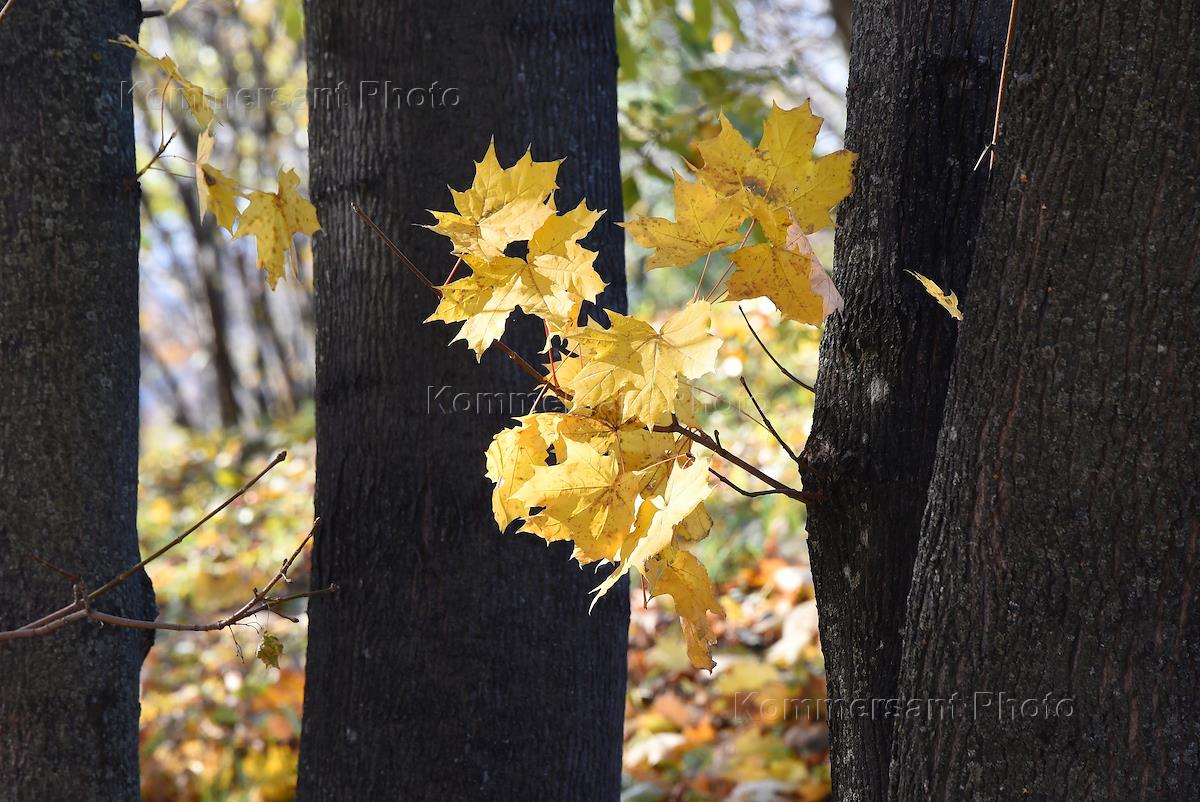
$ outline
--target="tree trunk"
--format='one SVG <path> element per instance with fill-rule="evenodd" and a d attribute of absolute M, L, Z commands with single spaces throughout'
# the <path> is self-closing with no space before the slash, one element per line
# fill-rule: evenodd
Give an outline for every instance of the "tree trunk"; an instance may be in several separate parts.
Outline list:
<path fill-rule="evenodd" d="M 0 158 L 5 173 L 0 188 L 0 523 L 0 630 L 17 628 L 72 601 L 71 581 L 32 559 L 32 554 L 77 575 L 92 589 L 138 559 L 136 523 L 139 346 L 138 323 L 139 192 L 135 181 L 133 111 L 127 96 L 133 53 L 106 41 L 123 33 L 136 37 L 141 9 L 131 0 L 80 2 L 17 3 L 0 25 Z M 149 633 L 75 623 L 46 638 L 0 644 L 0 798 L 7 800 L 59 800 L 107 802 L 138 799 L 138 671 L 152 639 Z M 111 613 L 154 618 L 153 594 L 144 572 L 97 604 Z"/>
<path fill-rule="evenodd" d="M 531 144 L 537 159 L 568 157 L 559 174 L 559 209 L 570 208 L 582 197 L 609 212 L 591 243 L 602 251 L 598 267 L 610 284 L 605 303 L 620 309 L 624 303 L 620 192 L 613 6 L 604 0 L 447 0 L 443 3 L 307 1 L 313 193 L 324 229 L 315 242 L 317 352 L 317 511 L 323 521 L 314 556 L 314 584 L 338 583 L 338 594 L 313 601 L 298 799 L 515 800 L 618 799 L 628 616 L 627 589 L 612 593 L 588 615 L 589 593 L 602 577 L 569 563 L 570 547 L 497 531 L 490 510 L 490 486 L 484 477 L 484 448 L 510 416 L 528 410 L 530 379 L 492 348 L 479 365 L 444 325 L 423 325 L 436 302 L 351 212 L 357 200 L 435 281 L 444 280 L 453 262 L 448 241 L 413 225 L 432 221 L 423 209 L 452 209 L 448 186 L 469 186 L 474 167 L 494 135 L 501 160 L 510 164 Z M 524 326 L 506 340 L 532 358 L 540 344 L 540 327 Z M 343 81 L 340 99 L 319 91 Z"/>
<path fill-rule="evenodd" d="M 1196 609 L 1200 499 L 1200 401 L 1200 343 L 1193 328 L 1200 303 L 1200 188 L 1200 50 L 1200 11 L 1193 2 L 1124 2 L 1029 4 L 1021 9 L 998 161 L 993 172 L 961 332 L 913 584 L 901 691 L 916 700 L 961 693 L 955 717 L 919 717 L 898 724 L 893 783 L 895 800 L 1193 800 L 1199 787 L 1200 619 Z"/>
<path fill-rule="evenodd" d="M 830 699 L 831 757 L 835 797 L 840 800 L 886 800 L 892 721 L 862 712 L 865 705 L 895 696 L 906 600 L 955 345 L 956 325 L 904 270 L 921 271 L 949 289 L 964 288 L 969 274 L 986 174 L 971 169 L 990 133 L 1009 6 L 1003 0 L 922 3 L 867 0 L 855 4 L 848 97 L 847 147 L 859 153 L 856 188 L 839 213 L 835 277 L 847 302 L 843 313 L 829 320 L 821 348 L 820 376 L 812 431 L 803 456 L 805 489 L 823 491 L 827 500 L 809 506 L 808 532 Z"/>

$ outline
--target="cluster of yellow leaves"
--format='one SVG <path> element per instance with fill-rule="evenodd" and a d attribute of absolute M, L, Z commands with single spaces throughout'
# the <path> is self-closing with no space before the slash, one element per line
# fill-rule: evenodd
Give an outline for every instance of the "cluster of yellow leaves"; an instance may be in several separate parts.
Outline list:
<path fill-rule="evenodd" d="M 280 168 L 278 175 L 278 189 L 274 192 L 252 190 L 247 194 L 238 182 L 211 164 L 217 122 L 212 99 L 201 87 L 185 78 L 169 55 L 155 56 L 130 37 L 123 35 L 114 41 L 155 62 L 167 77 L 169 84 L 178 87 L 194 119 L 201 129 L 196 145 L 195 174 L 201 215 L 211 211 L 219 225 L 231 233 L 234 239 L 250 236 L 256 237 L 258 266 L 266 271 L 267 281 L 273 290 L 285 273 L 285 255 L 291 251 L 293 236 L 298 233 L 311 236 L 320 228 L 314 206 L 296 191 L 300 179 L 294 170 Z M 169 13 L 174 13 L 186 4 L 186 0 L 175 4 Z M 249 201 L 245 209 L 239 209 L 238 199 Z M 298 267 L 293 258 L 293 270 Z"/>
<path fill-rule="evenodd" d="M 605 286 L 594 266 L 597 253 L 580 244 L 603 214 L 581 203 L 561 214 L 555 205 L 559 161 L 537 162 L 528 152 L 510 167 L 502 167 L 492 145 L 478 164 L 471 188 L 453 193 L 456 212 L 434 212 L 433 230 L 449 238 L 454 252 L 469 269 L 471 274 L 441 287 L 442 298 L 430 320 L 463 324 L 457 335 L 479 356 L 502 335 L 514 309 L 543 318 L 549 333 L 547 348 L 565 343 L 568 357 L 558 361 L 547 378 L 561 398 L 570 400 L 563 412 L 538 412 L 518 419 L 518 426 L 499 432 L 487 452 L 487 474 L 496 484 L 493 500 L 495 519 L 503 529 L 520 519 L 521 529 L 550 541 L 572 541 L 580 564 L 608 561 L 619 565 L 597 590 L 599 598 L 635 564 L 642 572 L 652 593 L 673 595 L 689 630 L 696 664 L 712 665 L 707 653 L 713 639 L 704 611 L 720 612 L 702 565 L 682 548 L 706 535 L 712 523 L 702 505 L 710 490 L 707 460 L 693 459 L 672 433 L 655 429 L 671 422 L 678 398 L 691 392 L 686 382 L 713 370 L 720 340 L 712 335 L 708 303 L 692 304 L 660 326 L 609 311 L 610 326 L 580 321 L 583 304 L 593 302 Z M 525 243 L 524 256 L 511 256 L 513 243 Z"/>
<path fill-rule="evenodd" d="M 749 237 L 741 228 L 749 219 L 763 231 L 767 242 L 738 250 L 729 257 L 736 268 L 727 287 L 728 300 L 768 297 L 786 318 L 819 326 L 825 316 L 841 307 L 840 295 L 814 255 L 805 235 L 832 225 L 831 209 L 850 192 L 855 154 L 844 150 L 814 159 L 813 149 L 822 121 L 807 104 L 787 111 L 774 105 L 764 124 L 764 132 L 758 148 L 752 147 L 722 114 L 719 135 L 696 145 L 703 161 L 693 182 L 675 174 L 676 221 L 651 217 L 626 224 L 635 242 L 654 250 L 647 263 L 648 268 L 685 266 Z"/>
<path fill-rule="evenodd" d="M 492 144 L 476 167 L 476 177 L 468 191 L 452 191 L 457 212 L 433 212 L 437 223 L 428 227 L 452 240 L 454 253 L 470 268 L 470 275 L 441 287 L 442 299 L 429 321 L 464 323 L 454 340 L 464 340 L 478 357 L 502 335 L 511 314 L 519 306 L 525 313 L 542 317 L 555 331 L 573 326 L 583 302 L 593 302 L 606 285 L 593 267 L 597 254 L 580 243 L 604 213 L 588 209 L 584 200 L 569 212 L 558 214 L 553 200 L 560 161 L 536 162 L 528 152 L 510 168 L 501 167 Z M 514 243 L 527 243 L 525 257 L 504 255 Z"/>
<path fill-rule="evenodd" d="M 597 600 L 636 567 L 650 595 L 671 595 L 683 626 L 690 662 L 711 669 L 714 635 L 707 613 L 722 614 L 710 578 L 689 548 L 708 534 L 713 523 L 704 506 L 711 489 L 709 459 L 694 456 L 683 426 L 693 426 L 693 382 L 714 370 L 721 340 L 713 335 L 711 303 L 696 299 L 660 324 L 605 309 L 606 326 L 582 314 L 606 286 L 593 268 L 597 254 L 580 244 L 603 214 L 582 203 L 562 214 L 554 203 L 560 161 L 538 162 L 527 151 L 514 165 L 502 167 L 492 145 L 478 164 L 471 188 L 453 192 L 455 212 L 433 212 L 436 222 L 428 227 L 451 240 L 452 251 L 471 273 L 440 288 L 441 302 L 428 320 L 463 324 L 454 340 L 464 340 L 478 357 L 502 336 L 515 309 L 544 319 L 551 368 L 542 381 L 564 409 L 529 414 L 496 435 L 487 452 L 487 475 L 495 484 L 492 510 L 502 530 L 519 522 L 519 529 L 550 541 L 571 541 L 579 564 L 609 562 L 615 566 L 595 590 Z M 814 254 L 805 234 L 831 224 L 830 209 L 849 192 L 854 155 L 844 151 L 815 160 L 811 152 L 821 122 L 806 105 L 790 111 L 773 108 L 758 149 L 750 146 L 723 116 L 720 135 L 699 147 L 705 161 L 693 182 L 675 174 L 676 221 L 656 217 L 626 226 L 636 241 L 654 250 L 649 267 L 684 266 L 749 238 L 741 229 L 750 219 L 767 234 L 768 242 L 738 249 L 730 258 L 735 270 L 723 296 L 732 299 L 769 297 L 785 317 L 815 325 L 840 306 L 840 296 Z"/>
<path fill-rule="evenodd" d="M 487 451 L 487 475 L 495 484 L 492 509 L 501 528 L 521 519 L 520 529 L 552 542 L 566 539 L 574 543 L 574 558 L 582 565 L 608 560 L 617 566 L 596 589 L 596 600 L 609 591 L 632 567 L 638 567 L 650 596 L 671 595 L 683 624 L 689 658 L 697 667 L 712 668 L 711 647 L 716 639 L 706 617 L 708 611 L 720 614 L 713 587 L 701 562 L 686 549 L 709 534 L 713 522 L 703 504 L 713 488 L 708 479 L 709 459 L 692 457 L 672 434 L 646 428 L 633 421 L 622 421 L 615 404 L 603 410 L 535 413 L 518 418 L 518 427 L 500 431 Z"/>

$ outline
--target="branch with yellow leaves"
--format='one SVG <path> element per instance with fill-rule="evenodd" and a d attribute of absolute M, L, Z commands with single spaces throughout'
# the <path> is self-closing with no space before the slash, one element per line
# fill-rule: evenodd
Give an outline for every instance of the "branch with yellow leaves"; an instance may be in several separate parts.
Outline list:
<path fill-rule="evenodd" d="M 748 491 L 741 488 L 716 471 L 711 471 L 720 481 L 743 495 L 754 496 L 781 494 L 805 504 L 819 499 L 816 494 L 797 489 L 781 482 L 727 449 L 720 443 L 719 439 L 704 431 L 683 425 L 675 418 L 670 425 L 655 427 L 655 431 L 677 434 L 709 450 L 768 485 L 770 489 L 763 491 Z M 357 203 L 352 203 L 352 210 L 423 285 L 440 298 L 443 292 L 427 275 L 408 258 Z M 510 359 L 542 386 L 565 401 L 571 400 L 571 394 L 542 374 L 532 365 L 506 344 L 498 340 L 494 343 Z M 772 425 L 765 421 L 766 428 L 778 437 Z"/>
<path fill-rule="evenodd" d="M 97 610 L 92 606 L 101 597 L 122 584 L 179 544 L 252 488 L 271 470 L 286 458 L 286 451 L 280 451 L 267 466 L 200 519 L 151 555 L 126 569 L 95 590 L 88 591 L 82 580 L 38 557 L 34 559 L 72 580 L 74 599 L 70 604 L 14 630 L 0 632 L 0 642 L 45 636 L 72 623 L 85 620 L 126 628 L 178 631 L 215 631 L 233 627 L 260 613 L 274 613 L 295 623 L 299 620 L 276 609 L 292 601 L 337 591 L 335 585 L 304 592 L 275 596 L 270 594 L 279 583 L 289 581 L 287 573 L 314 536 L 319 524 L 319 518 L 290 556 L 284 560 L 276 573 L 262 590 L 254 589 L 251 598 L 235 612 L 214 622 L 200 623 L 183 623 L 163 621 L 150 621 L 119 616 Z"/>
<path fill-rule="evenodd" d="M 379 227 L 369 215 L 356 203 L 351 203 L 352 210 L 384 244 L 424 286 L 441 299 L 443 290 L 437 285 L 404 254 L 399 248 Z M 510 347 L 498 339 L 495 344 L 501 352 L 520 367 L 523 371 L 548 390 L 563 398 L 569 399 L 569 394 L 565 396 L 563 390 L 540 373 L 537 369 Z M 451 271 L 451 279 L 454 271 Z"/>

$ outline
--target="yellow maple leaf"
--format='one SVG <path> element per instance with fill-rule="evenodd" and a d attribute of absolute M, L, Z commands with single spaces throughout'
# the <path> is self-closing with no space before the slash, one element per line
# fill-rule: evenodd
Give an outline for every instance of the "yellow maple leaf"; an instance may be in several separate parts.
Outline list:
<path fill-rule="evenodd" d="M 585 560 L 614 559 L 633 522 L 635 501 L 638 494 L 638 476 L 621 470 L 620 462 L 615 456 L 603 454 L 587 443 L 567 439 L 565 451 L 555 465 L 535 468 L 532 477 L 515 492 L 514 496 L 529 507 L 542 507 L 542 511 L 530 517 L 523 528 L 548 540 L 571 539 Z"/>
<path fill-rule="evenodd" d="M 585 357 L 585 361 L 570 383 L 574 407 L 597 407 L 621 393 L 622 413 L 625 419 L 635 418 L 650 427 L 673 411 L 679 385 L 679 375 L 695 380 L 714 368 L 720 340 L 711 334 L 711 306 L 702 301 L 691 303 L 671 317 L 659 329 L 638 318 L 610 312 L 611 326 L 605 330 L 591 322 L 571 335 L 569 340 Z"/>
<path fill-rule="evenodd" d="M 765 296 L 769 298 L 786 318 L 818 326 L 823 321 L 823 299 L 813 291 L 811 272 L 814 266 L 811 257 L 768 243 L 747 247 L 729 255 L 737 268 L 730 278 L 728 288 L 730 300 L 741 300 Z"/>
<path fill-rule="evenodd" d="M 212 100 L 199 85 L 192 82 L 184 77 L 173 60 L 168 55 L 155 56 L 130 37 L 123 34 L 111 41 L 124 46 L 155 62 L 167 77 L 177 85 L 185 100 L 193 116 L 202 129 L 208 128 L 215 116 L 211 106 Z"/>
<path fill-rule="evenodd" d="M 199 135 L 195 160 L 197 189 L 201 215 L 211 211 L 220 226 L 232 233 L 234 223 L 239 213 L 236 198 L 244 197 L 235 181 L 218 169 L 209 164 L 215 140 L 211 125 Z"/>
<path fill-rule="evenodd" d="M 962 320 L 963 316 L 958 304 L 958 298 L 954 292 L 945 293 L 936 282 L 921 274 L 910 270 L 905 270 L 920 282 L 928 294 L 932 297 L 956 320 Z"/>
<path fill-rule="evenodd" d="M 804 232 L 811 233 L 832 224 L 830 212 L 851 190 L 856 154 L 843 150 L 818 158 L 813 158 L 812 151 L 822 120 L 813 114 L 807 101 L 798 108 L 785 110 L 774 104 L 764 124 L 764 134 L 757 149 L 752 147 L 722 114 L 720 120 L 721 130 L 717 137 L 697 144 L 704 163 L 697 171 L 700 179 L 727 196 L 739 193 L 748 213 L 753 214 L 771 241 L 781 245 L 791 213 Z"/>
<path fill-rule="evenodd" d="M 565 255 L 570 245 L 576 244 L 589 233 L 604 214 L 604 210 L 589 210 L 584 199 L 574 210 L 548 217 L 529 239 L 529 254 L 548 254 Z"/>
<path fill-rule="evenodd" d="M 495 435 L 486 452 L 486 475 L 495 485 L 492 498 L 493 514 L 500 529 L 504 530 L 516 519 L 525 517 L 529 510 L 529 506 L 513 496 L 534 474 L 535 469 L 547 465 L 547 445 L 542 436 L 534 416 L 525 416 L 518 419 L 520 426 L 502 430 Z"/>
<path fill-rule="evenodd" d="M 572 289 L 583 287 L 588 293 L 587 300 L 593 300 L 604 285 L 588 262 L 582 261 L 569 265 L 563 260 L 552 262 L 548 268 L 541 258 L 534 261 L 502 256 L 489 262 L 473 255 L 463 259 L 472 269 L 472 275 L 443 286 L 439 305 L 425 322 L 464 323 L 452 341 L 464 340 L 479 359 L 487 348 L 502 336 L 511 313 L 519 307 L 527 313 L 540 316 L 559 325 L 564 324 L 578 308 L 580 297 L 573 294 Z"/>
<path fill-rule="evenodd" d="M 645 218 L 626 223 L 625 227 L 638 244 L 655 250 L 647 262 L 647 269 L 674 266 L 687 266 L 707 254 L 736 243 L 742 238 L 739 228 L 748 216 L 741 199 L 723 194 L 704 182 L 689 182 L 675 172 L 674 196 L 676 221 L 659 218 Z"/>
<path fill-rule="evenodd" d="M 711 670 L 715 665 L 711 655 L 711 647 L 718 641 L 707 619 L 708 610 L 724 617 L 714 587 L 702 563 L 691 553 L 670 545 L 646 562 L 643 572 L 650 596 L 671 595 L 680 619 L 689 659 L 694 667 Z"/>
<path fill-rule="evenodd" d="M 651 516 L 642 535 L 634 541 L 632 549 L 626 554 L 621 553 L 621 564 L 597 587 L 593 605 L 633 567 L 642 570 L 647 561 L 661 552 L 671 544 L 676 527 L 696 509 L 713 490 L 708 478 L 711 461 L 707 458 L 697 458 L 687 467 L 673 467 L 661 496 L 643 502 L 643 507 L 650 505 L 649 512 Z M 639 508 L 638 522 L 645 524 L 644 510 Z"/>
<path fill-rule="evenodd" d="M 606 285 L 594 268 L 596 253 L 579 244 L 603 213 L 589 210 L 582 201 L 576 209 L 561 215 L 551 213 L 530 236 L 526 258 L 503 256 L 488 258 L 471 252 L 461 257 L 472 271 L 472 275 L 443 286 L 440 304 L 427 321 L 465 322 L 453 341 L 464 340 L 480 359 L 485 350 L 503 334 L 510 314 L 518 307 L 529 314 L 542 317 L 554 331 L 562 331 L 573 325 L 584 302 L 593 302 Z"/>
<path fill-rule="evenodd" d="M 268 283 L 274 289 L 279 279 L 284 276 L 284 256 L 291 247 L 293 235 L 297 233 L 313 235 L 320 227 L 314 206 L 296 191 L 300 179 L 293 169 L 281 169 L 278 174 L 279 189 L 274 193 L 255 191 L 248 196 L 249 204 L 239 218 L 234 239 L 250 236 L 256 237 L 258 266 L 266 270 Z"/>
<path fill-rule="evenodd" d="M 476 254 L 489 259 L 499 258 L 511 243 L 530 239 L 554 212 L 547 200 L 557 187 L 556 178 L 561 161 L 535 162 L 528 150 L 511 168 L 500 167 L 493 141 L 480 162 L 476 163 L 476 174 L 471 187 L 464 191 L 450 190 L 458 213 L 431 211 L 437 222 L 427 227 L 451 239 L 454 254 Z"/>

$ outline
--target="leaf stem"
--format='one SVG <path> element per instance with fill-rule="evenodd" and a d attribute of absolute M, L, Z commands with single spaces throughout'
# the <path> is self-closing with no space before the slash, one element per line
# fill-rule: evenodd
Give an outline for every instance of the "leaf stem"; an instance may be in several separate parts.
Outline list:
<path fill-rule="evenodd" d="M 706 302 L 711 300 L 735 266 L 731 259 L 730 262 L 709 292 L 705 297 Z M 756 225 L 757 221 L 752 219 L 739 246 L 732 252 L 735 253 L 743 249 Z"/>
<path fill-rule="evenodd" d="M 7 0 L 2 9 L 0 7 L 0 21 L 1 23 L 10 11 L 16 0 Z"/>

